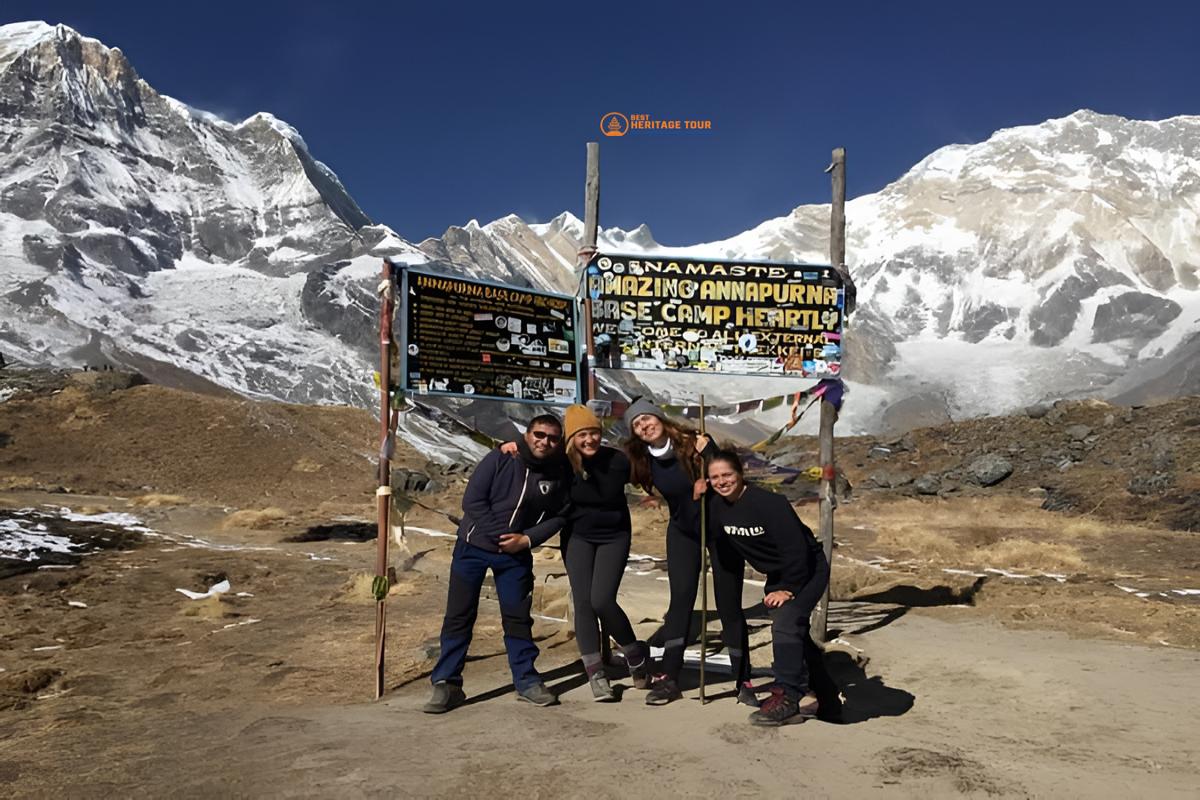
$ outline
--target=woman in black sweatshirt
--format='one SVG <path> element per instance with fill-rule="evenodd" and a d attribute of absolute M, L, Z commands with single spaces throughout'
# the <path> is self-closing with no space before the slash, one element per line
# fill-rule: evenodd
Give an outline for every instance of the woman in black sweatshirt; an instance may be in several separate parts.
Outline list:
<path fill-rule="evenodd" d="M 631 547 L 631 520 L 625 488 L 630 476 L 630 463 L 624 452 L 601 444 L 602 429 L 599 419 L 583 404 L 567 407 L 564 417 L 565 451 L 573 473 L 569 492 L 570 504 L 561 534 L 563 558 L 570 584 L 574 611 L 576 640 L 595 701 L 608 702 L 617 700 L 602 666 L 600 623 L 619 645 L 636 689 L 649 689 L 651 669 L 648 645 L 636 639 L 630 620 L 616 600 Z M 500 448 L 511 455 L 516 454 L 516 446 L 512 442 Z"/>
<path fill-rule="evenodd" d="M 630 476 L 630 462 L 622 451 L 601 444 L 601 423 L 591 410 L 582 405 L 572 405 L 565 412 L 566 453 L 574 474 L 570 492 L 571 506 L 561 539 L 574 605 L 576 638 L 595 701 L 607 702 L 617 699 L 604 672 L 602 663 L 600 622 L 620 647 L 636 688 L 649 688 L 649 647 L 637 639 L 627 616 L 617 603 L 617 595 L 629 555 L 631 543 L 631 520 L 625 488 Z"/>
<path fill-rule="evenodd" d="M 632 434 L 625 447 L 631 461 L 631 482 L 651 495 L 656 489 L 666 501 L 671 512 L 666 533 L 666 545 L 670 600 L 663 627 L 664 649 L 660 673 L 655 676 L 645 702 L 658 706 L 681 698 L 678 682 L 698 588 L 701 563 L 699 502 L 705 491 L 704 460 L 719 449 L 708 437 L 670 421 L 660 409 L 644 399 L 636 399 L 623 416 Z M 748 633 L 741 603 L 744 563 L 738 552 L 727 543 L 707 541 L 712 566 L 717 609 L 722 624 L 722 639 L 729 652 L 741 702 L 758 705 L 750 683 Z"/>
<path fill-rule="evenodd" d="M 809 685 L 809 668 L 820 672 L 820 680 L 832 683 L 825 674 L 820 651 L 810 637 L 809 618 L 829 582 L 829 564 L 820 545 L 785 497 L 746 483 L 740 458 L 732 452 L 718 451 L 708 460 L 707 476 L 714 493 L 709 499 L 707 524 L 713 537 L 730 543 L 754 568 L 766 575 L 764 604 L 771 615 L 775 681 L 773 695 L 749 718 L 753 724 L 773 726 L 801 722 L 818 715 L 819 704 Z"/>

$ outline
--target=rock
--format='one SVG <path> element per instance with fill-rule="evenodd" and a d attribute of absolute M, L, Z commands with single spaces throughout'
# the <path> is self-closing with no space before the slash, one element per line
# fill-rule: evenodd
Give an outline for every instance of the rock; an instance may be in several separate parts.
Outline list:
<path fill-rule="evenodd" d="M 1025 413 L 1029 418 L 1036 419 L 1044 418 L 1050 412 L 1051 408 L 1049 405 L 1043 404 L 1036 404 L 1034 405 L 1028 406 L 1024 409 Z"/>
<path fill-rule="evenodd" d="M 1147 495 L 1162 494 L 1168 491 L 1174 484 L 1174 477 L 1167 473 L 1160 472 L 1149 475 L 1138 475 L 1131 479 L 1127 487 L 1129 492 L 1136 495 Z"/>
<path fill-rule="evenodd" d="M 892 441 L 886 442 L 886 447 L 890 448 L 892 452 L 911 452 L 917 449 L 915 440 L 911 432 L 910 432 Z"/>
<path fill-rule="evenodd" d="M 1087 438 L 1091 434 L 1092 429 L 1086 425 L 1080 424 L 1077 424 L 1066 427 L 1066 434 L 1074 441 L 1081 441 Z"/>
<path fill-rule="evenodd" d="M 880 445 L 874 445 L 868 452 L 868 458 L 881 458 L 885 459 L 891 456 L 892 452 L 890 448 Z"/>
<path fill-rule="evenodd" d="M 925 495 L 936 495 L 942 488 L 940 476 L 935 473 L 926 473 L 918 478 L 914 483 L 914 487 L 918 494 Z"/>
<path fill-rule="evenodd" d="M 1078 503 L 1073 497 L 1059 490 L 1052 487 L 1043 487 L 1047 494 L 1041 506 L 1042 509 L 1049 511 L 1068 511 L 1077 507 Z"/>
<path fill-rule="evenodd" d="M 805 468 L 817 460 L 816 454 L 800 449 L 793 449 L 772 456 L 770 460 L 774 465 L 789 467 L 800 467 Z"/>
<path fill-rule="evenodd" d="M 907 485 L 913 481 L 912 476 L 905 472 L 899 470 L 883 469 L 873 473 L 868 477 L 868 481 L 878 488 L 897 488 Z"/>
<path fill-rule="evenodd" d="M 1062 419 L 1066 417 L 1066 412 L 1061 408 L 1056 406 L 1056 407 L 1050 409 L 1044 417 L 1047 422 L 1051 424 L 1056 424 L 1062 421 Z"/>
<path fill-rule="evenodd" d="M 999 483 L 1013 473 L 1013 466 L 1006 458 L 993 454 L 987 454 L 976 459 L 968 466 L 967 471 L 971 478 L 981 486 L 991 486 Z"/>

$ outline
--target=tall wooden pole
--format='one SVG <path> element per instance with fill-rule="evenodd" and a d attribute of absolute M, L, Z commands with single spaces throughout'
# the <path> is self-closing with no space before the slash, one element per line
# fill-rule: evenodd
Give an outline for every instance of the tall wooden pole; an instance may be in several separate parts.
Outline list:
<path fill-rule="evenodd" d="M 595 399 L 597 394 L 595 369 L 596 363 L 592 314 L 592 303 L 587 266 L 597 251 L 600 193 L 599 142 L 588 142 L 586 148 L 585 208 L 584 233 L 578 256 L 583 294 L 584 322 L 584 341 L 586 349 L 586 368 L 587 376 L 584 401 Z M 601 659 L 604 665 L 612 662 L 612 653 L 609 634 L 600 623 Z M 573 608 L 573 598 L 569 597 L 568 608 Z"/>
<path fill-rule="evenodd" d="M 596 364 L 592 318 L 592 299 L 588 285 L 587 264 L 597 251 L 600 193 L 599 142 L 588 142 L 587 147 L 587 162 L 586 171 L 584 236 L 578 256 L 580 262 L 583 291 L 585 337 L 587 368 L 586 401 L 596 398 L 596 385 L 595 368 Z"/>
<path fill-rule="evenodd" d="M 701 569 L 699 581 L 701 590 L 700 668 L 700 683 L 699 698 L 702 705 L 706 702 L 705 674 L 706 668 L 707 640 L 707 578 L 708 568 L 706 502 L 706 497 L 702 496 L 700 500 L 700 533 L 701 555 Z M 705 406 L 704 394 L 700 394 L 699 409 L 700 431 L 701 435 L 706 435 Z M 705 469 L 703 457 L 701 457 L 701 469 Z"/>
<path fill-rule="evenodd" d="M 376 575 L 372 588 L 381 587 L 376 592 L 376 648 L 375 699 L 380 699 L 384 692 L 386 625 L 386 606 L 388 566 L 388 540 L 390 532 L 389 515 L 391 502 L 390 460 L 391 412 L 390 392 L 391 384 L 391 352 L 395 294 L 393 265 L 385 259 L 383 267 L 381 291 L 380 350 L 380 381 L 381 433 L 378 470 L 377 507 L 378 522 Z"/>
<path fill-rule="evenodd" d="M 832 556 L 834 528 L 834 495 L 836 484 L 836 472 L 834 464 L 834 425 L 838 412 L 831 403 L 822 398 L 820 412 L 819 445 L 819 461 L 822 472 L 820 488 L 820 533 L 824 551 L 832 571 Z M 832 194 L 830 241 L 830 259 L 833 267 L 845 269 L 845 148 L 835 148 L 832 152 L 832 162 L 828 170 L 831 174 Z M 827 587 L 815 611 L 812 623 L 812 634 L 818 643 L 823 644 L 827 641 L 829 591 Z"/>

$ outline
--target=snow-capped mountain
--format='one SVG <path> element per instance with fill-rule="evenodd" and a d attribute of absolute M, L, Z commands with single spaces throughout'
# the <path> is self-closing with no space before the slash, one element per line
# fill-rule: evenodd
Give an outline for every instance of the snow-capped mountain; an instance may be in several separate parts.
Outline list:
<path fill-rule="evenodd" d="M 983 143 L 942 147 L 882 191 L 847 203 L 847 260 L 859 289 L 859 310 L 848 345 L 847 376 L 875 384 L 887 382 L 892 394 L 916 391 L 942 393 L 950 413 L 999 412 L 1047 396 L 1125 388 L 1158 371 L 1190 341 L 1195 353 L 1200 318 L 1200 116 L 1145 122 L 1083 111 L 1038 125 L 1001 130 Z M 629 232 L 609 228 L 600 234 L 602 250 L 796 262 L 827 262 L 829 205 L 807 205 L 726 240 L 675 248 L 657 243 L 645 225 Z M 480 229 L 496 237 L 537 235 L 563 260 L 582 235 L 582 223 L 568 212 L 546 224 L 524 226 L 512 218 Z"/>
<path fill-rule="evenodd" d="M 582 223 L 569 213 L 533 226 L 512 215 L 481 226 L 474 221 L 416 245 L 368 219 L 331 170 L 312 156 L 297 130 L 265 113 L 234 125 L 160 94 L 140 78 L 121 52 L 63 26 L 21 22 L 0 27 L 0 347 L 6 356 L 33 363 L 75 364 L 109 360 L 170 377 L 192 375 L 246 394 L 300 402 L 373 403 L 370 375 L 377 355 L 374 284 L 382 256 L 492 280 L 571 293 Z M 1081 111 L 1064 119 L 999 132 L 985 143 L 943 147 L 886 189 L 848 203 L 848 259 L 859 288 L 859 307 L 847 345 L 847 371 L 856 391 L 841 430 L 864 430 L 878 425 L 883 408 L 913 394 L 943 398 L 953 414 L 1003 411 L 1040 397 L 1112 387 L 1126 393 L 1137 386 L 1136 365 L 1160 357 L 1159 372 L 1197 352 L 1200 179 L 1200 116 L 1145 123 Z M 685 247 L 661 247 L 646 226 L 601 231 L 604 250 L 785 261 L 825 261 L 828 206 L 803 206 L 728 240 Z M 791 387 L 710 378 L 704 390 L 715 400 L 779 394 Z M 675 376 L 651 384 L 663 394 L 693 397 L 697 387 Z"/>

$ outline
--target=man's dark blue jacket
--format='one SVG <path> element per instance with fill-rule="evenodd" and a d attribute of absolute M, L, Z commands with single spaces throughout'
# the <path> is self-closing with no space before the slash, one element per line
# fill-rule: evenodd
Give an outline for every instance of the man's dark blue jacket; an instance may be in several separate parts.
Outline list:
<path fill-rule="evenodd" d="M 565 520 L 569 498 L 570 477 L 568 462 L 559 454 L 543 460 L 534 458 L 523 440 L 518 439 L 519 457 L 512 457 L 494 449 L 478 464 L 467 485 L 462 502 L 464 516 L 458 530 L 458 536 L 470 544 L 491 552 L 499 552 L 499 537 L 506 533 L 522 533 L 530 538 L 532 547 L 541 545 L 561 529 Z"/>

